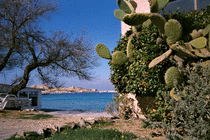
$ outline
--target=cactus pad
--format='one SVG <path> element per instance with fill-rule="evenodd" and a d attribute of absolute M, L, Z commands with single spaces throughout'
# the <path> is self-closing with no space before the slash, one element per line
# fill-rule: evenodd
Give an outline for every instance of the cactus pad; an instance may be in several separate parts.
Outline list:
<path fill-rule="evenodd" d="M 175 94 L 175 88 L 173 88 L 170 92 L 170 96 L 176 100 L 176 101 L 181 100 L 181 97 Z"/>
<path fill-rule="evenodd" d="M 191 46 L 185 46 L 185 47 L 178 44 L 174 44 L 170 46 L 171 49 L 177 51 L 175 52 L 181 53 L 181 54 L 186 56 L 189 57 L 197 58 L 197 56 L 193 54 L 190 50 L 189 50 L 186 48 Z"/>
<path fill-rule="evenodd" d="M 163 39 L 159 37 L 160 38 L 157 38 L 156 44 L 159 45 L 163 42 Z"/>
<path fill-rule="evenodd" d="M 199 31 L 195 30 L 192 30 L 194 31 L 190 34 L 193 39 L 195 39 L 199 37 L 203 36 L 203 30 L 201 28 Z"/>
<path fill-rule="evenodd" d="M 144 24 L 142 23 L 149 19 L 149 17 L 150 13 L 135 13 L 133 14 L 127 14 L 123 17 L 123 21 L 127 24 L 133 26 L 134 26 L 142 24 Z"/>
<path fill-rule="evenodd" d="M 199 64 L 203 67 L 210 67 L 210 60 L 206 60 L 208 61 L 205 61 Z"/>
<path fill-rule="evenodd" d="M 114 12 L 115 17 L 120 20 L 122 21 L 123 17 L 127 14 L 122 10 L 118 9 L 117 8 Z"/>
<path fill-rule="evenodd" d="M 142 25 L 145 27 L 149 27 L 152 23 L 150 19 L 146 20 L 145 23 L 144 21 Z"/>
<path fill-rule="evenodd" d="M 150 15 L 150 19 L 155 26 L 157 27 L 161 34 L 164 34 L 164 26 L 166 22 L 165 18 L 161 15 L 157 13 L 154 13 Z"/>
<path fill-rule="evenodd" d="M 161 10 L 165 8 L 169 2 L 169 0 L 157 0 L 158 2 L 158 6 L 159 10 Z"/>
<path fill-rule="evenodd" d="M 127 46 L 127 56 L 131 62 L 133 59 L 133 53 L 134 45 L 132 43 L 132 39 L 133 41 L 134 34 L 132 34 L 129 38 Z"/>
<path fill-rule="evenodd" d="M 97 44 L 95 48 L 96 51 L 99 56 L 106 59 L 111 59 L 111 57 L 109 49 L 107 48 L 108 47 L 103 44 Z"/>
<path fill-rule="evenodd" d="M 120 51 L 117 51 L 113 53 L 112 58 L 112 63 L 116 65 L 123 65 L 128 59 L 125 53 L 124 53 Z"/>
<path fill-rule="evenodd" d="M 130 13 L 134 12 L 134 8 L 130 2 L 128 1 L 121 0 L 117 0 L 118 7 L 126 13 L 130 14 Z"/>
<path fill-rule="evenodd" d="M 174 19 L 170 19 L 169 21 L 168 19 L 168 23 L 167 21 L 164 28 L 165 28 L 165 34 L 167 37 L 166 42 L 167 40 L 167 43 L 169 46 L 175 43 L 181 38 L 182 34 L 182 29 L 181 25 L 178 21 Z"/>
<path fill-rule="evenodd" d="M 210 23 L 203 31 L 203 36 L 206 36 L 209 32 L 210 34 Z"/>
<path fill-rule="evenodd" d="M 130 0 L 131 5 L 132 5 L 134 9 L 135 11 L 137 7 L 137 3 L 133 0 Z"/>
<path fill-rule="evenodd" d="M 205 47 L 207 44 L 207 39 L 204 37 L 200 37 L 198 38 L 197 38 L 189 42 L 190 44 L 191 45 L 196 48 L 200 49 Z"/>
<path fill-rule="evenodd" d="M 206 58 L 210 57 L 210 52 L 205 48 L 201 49 L 195 49 L 193 50 L 195 54 L 196 55 L 203 58 Z"/>
<path fill-rule="evenodd" d="M 165 52 L 165 53 L 158 57 L 157 57 L 150 62 L 149 67 L 150 68 L 154 67 L 156 65 L 161 62 L 169 56 L 171 56 L 169 55 L 173 52 L 172 51 L 170 48 L 169 50 Z"/>
<path fill-rule="evenodd" d="M 182 81 L 182 77 L 181 74 L 178 69 L 179 68 L 177 68 L 173 66 L 171 67 L 166 71 L 165 76 L 165 80 L 166 84 L 169 88 L 173 88 L 174 86 L 174 82 L 178 82 L 179 85 Z"/>
<path fill-rule="evenodd" d="M 158 0 L 151 0 L 150 3 L 151 14 L 152 13 L 159 13 Z"/>

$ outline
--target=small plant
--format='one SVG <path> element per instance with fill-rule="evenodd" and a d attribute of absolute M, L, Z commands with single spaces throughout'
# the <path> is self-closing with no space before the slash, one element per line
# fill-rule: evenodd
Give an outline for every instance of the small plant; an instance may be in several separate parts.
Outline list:
<path fill-rule="evenodd" d="M 6 140 L 39 140 L 44 139 L 44 135 L 40 135 L 36 132 L 32 132 L 34 131 L 30 132 L 24 132 L 24 136 L 18 136 L 17 133 L 12 136 L 8 139 Z"/>
<path fill-rule="evenodd" d="M 112 139 L 119 140 L 129 140 L 136 139 L 137 137 L 137 136 L 131 133 L 124 133 L 117 131 L 119 130 L 113 129 L 103 129 L 105 130 L 98 128 L 94 128 L 92 129 L 74 129 L 76 130 L 70 129 L 65 131 L 61 133 L 56 134 L 49 138 L 49 140 L 67 140 L 65 139 L 72 140 L 86 140 L 84 139 L 93 140 L 97 140 L 101 139 L 108 140 L 114 140 Z"/>
<path fill-rule="evenodd" d="M 53 118 L 53 115 L 47 114 L 19 114 L 21 115 L 17 118 L 20 119 L 30 119 L 35 120 L 44 119 Z"/>
<path fill-rule="evenodd" d="M 107 126 L 111 125 L 112 124 L 111 120 L 110 122 L 103 120 L 98 120 L 97 123 L 92 124 L 92 128 L 106 127 Z"/>

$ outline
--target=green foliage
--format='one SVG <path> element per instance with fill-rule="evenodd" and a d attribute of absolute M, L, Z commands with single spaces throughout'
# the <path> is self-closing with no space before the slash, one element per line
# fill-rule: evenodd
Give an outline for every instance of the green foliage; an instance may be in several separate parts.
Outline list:
<path fill-rule="evenodd" d="M 163 65 L 156 66 L 154 69 L 149 69 L 148 66 L 149 63 L 152 59 L 161 54 L 168 49 L 166 44 L 156 45 L 156 40 L 158 37 L 158 31 L 156 27 L 152 26 L 148 28 L 141 27 L 138 32 L 138 34 L 133 37 L 133 41 L 134 50 L 133 48 L 134 54 L 134 58 L 133 62 L 129 61 L 119 67 L 114 65 L 110 63 L 109 64 L 111 67 L 111 81 L 115 86 L 116 90 L 120 93 L 133 93 L 137 95 L 138 96 L 155 96 L 157 91 L 158 91 L 160 86 L 161 88 L 164 83 L 164 71 L 166 71 L 167 64 L 168 65 L 170 65 L 168 59 L 167 61 L 163 61 L 161 62 Z M 120 39 L 120 40 L 117 47 L 115 47 L 114 51 L 121 51 L 126 53 L 128 39 L 130 35 L 131 34 L 127 34 L 127 35 Z"/>
<path fill-rule="evenodd" d="M 33 132 L 24 132 L 24 136 L 18 136 L 17 138 L 17 133 L 12 136 L 8 139 L 6 140 L 40 140 L 45 138 L 44 135 L 40 135 L 36 132 L 32 131 Z"/>
<path fill-rule="evenodd" d="M 106 45 L 99 43 L 101 44 L 97 44 L 95 48 L 96 51 L 99 56 L 106 59 L 111 59 L 111 57 L 109 49 L 108 50 L 107 46 L 104 46 Z"/>
<path fill-rule="evenodd" d="M 18 119 L 27 119 L 38 120 L 42 119 L 53 118 L 53 115 L 47 114 L 20 114 L 20 118 L 19 116 Z"/>
<path fill-rule="evenodd" d="M 175 101 L 172 97 L 169 101 L 170 105 L 171 105 L 170 109 L 171 109 L 173 115 L 171 123 L 166 123 L 168 124 L 163 123 L 163 127 L 165 131 L 165 134 L 168 139 L 187 139 L 185 138 L 192 139 L 210 139 L 210 108 L 209 104 L 210 86 L 209 87 L 210 81 L 210 67 L 203 68 L 196 65 L 195 70 L 190 70 L 192 69 L 185 70 L 185 74 L 188 78 L 190 80 L 188 80 L 186 85 L 176 87 L 175 94 L 176 94 L 182 98 L 182 100 Z M 184 88 L 184 93 L 183 91 Z"/>
<path fill-rule="evenodd" d="M 74 129 L 76 130 L 70 129 L 65 131 L 61 133 L 56 134 L 49 138 L 49 140 L 67 140 L 65 139 L 72 140 L 82 140 L 86 139 L 91 140 L 98 140 L 102 139 L 107 140 L 114 140 L 112 139 L 119 140 L 127 140 L 136 139 L 137 137 L 137 136 L 131 133 L 124 133 L 117 131 L 119 130 L 113 129 L 103 129 L 105 130 L 98 128 L 94 128 L 92 129 Z"/>

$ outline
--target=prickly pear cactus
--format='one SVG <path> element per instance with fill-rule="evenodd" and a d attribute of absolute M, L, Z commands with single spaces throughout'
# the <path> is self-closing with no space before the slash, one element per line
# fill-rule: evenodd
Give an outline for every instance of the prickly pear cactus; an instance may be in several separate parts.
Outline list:
<path fill-rule="evenodd" d="M 112 63 L 116 65 L 122 65 L 127 62 L 128 58 L 127 58 L 126 54 L 120 51 L 117 51 L 113 53 L 112 58 Z"/>
<path fill-rule="evenodd" d="M 176 83 L 179 84 L 182 82 L 182 76 L 178 69 L 179 68 L 177 68 L 173 66 L 171 67 L 166 71 L 165 76 L 165 82 L 168 87 L 169 88 L 173 88 L 174 86 L 174 82 L 178 82 Z"/>
<path fill-rule="evenodd" d="M 156 26 L 159 30 L 161 34 L 164 34 L 165 32 L 164 26 L 166 22 L 165 18 L 159 14 L 158 13 L 154 13 L 150 15 L 150 19 L 155 26 L 156 24 Z"/>
<path fill-rule="evenodd" d="M 170 96 L 176 100 L 176 101 L 181 100 L 181 97 L 175 94 L 175 88 L 173 88 L 170 92 Z"/>
<path fill-rule="evenodd" d="M 95 48 L 96 51 L 99 56 L 106 59 L 111 59 L 111 57 L 109 49 L 108 50 L 107 46 L 104 46 L 106 45 L 99 43 L 101 44 L 97 44 Z"/>
<path fill-rule="evenodd" d="M 127 14 L 122 10 L 118 9 L 117 8 L 114 12 L 115 17 L 120 20 L 122 21 L 124 16 Z"/>
<path fill-rule="evenodd" d="M 142 24 L 149 19 L 149 15 L 151 14 L 148 13 L 136 13 L 132 14 L 128 14 L 123 17 L 123 21 L 127 24 L 133 26 L 139 25 Z"/>
<path fill-rule="evenodd" d="M 167 37 L 166 41 L 169 46 L 176 43 L 181 37 L 182 35 L 182 29 L 181 25 L 178 21 L 174 19 L 171 19 L 166 23 L 164 29 L 165 27 L 165 34 Z"/>
<path fill-rule="evenodd" d="M 134 12 L 135 9 L 134 8 L 130 2 L 126 0 L 117 0 L 118 7 L 126 13 L 130 14 L 130 13 Z"/>
<path fill-rule="evenodd" d="M 207 39 L 204 37 L 200 37 L 198 38 L 197 38 L 189 42 L 190 44 L 191 45 L 196 48 L 199 49 L 204 48 L 207 44 Z"/>

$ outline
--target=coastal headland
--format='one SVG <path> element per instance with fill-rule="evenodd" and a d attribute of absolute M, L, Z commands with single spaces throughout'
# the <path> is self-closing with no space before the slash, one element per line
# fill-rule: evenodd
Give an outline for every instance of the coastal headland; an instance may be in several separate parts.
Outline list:
<path fill-rule="evenodd" d="M 40 89 L 42 90 L 42 94 L 52 94 L 67 93 L 96 93 L 111 92 L 117 92 L 115 91 L 99 91 L 96 89 L 87 89 L 80 87 L 74 87 L 74 85 L 71 87 L 64 87 L 56 88 L 49 85 L 34 85 L 32 86 L 31 87 L 31 88 L 35 88 Z"/>

